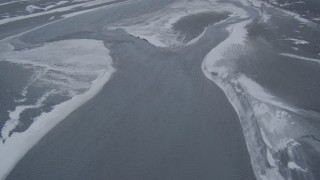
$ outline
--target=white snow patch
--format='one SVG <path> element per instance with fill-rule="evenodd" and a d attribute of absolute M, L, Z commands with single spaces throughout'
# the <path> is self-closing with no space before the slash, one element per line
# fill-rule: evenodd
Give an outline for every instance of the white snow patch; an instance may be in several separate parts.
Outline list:
<path fill-rule="evenodd" d="M 255 116 L 257 116 L 269 132 L 276 133 L 280 133 L 286 128 L 288 123 L 288 119 L 290 119 L 290 115 L 286 111 L 277 109 L 267 104 L 260 101 L 254 101 L 256 102 L 252 102 L 252 105 Z"/>
<path fill-rule="evenodd" d="M 83 10 L 71 13 L 66 14 L 61 16 L 61 17 L 68 18 L 69 18 L 83 14 L 95 11 L 102 8 L 105 8 L 105 6 L 101 6 L 103 7 L 98 7 L 90 9 Z M 120 2 L 116 4 L 113 4 L 107 6 L 110 8 L 124 4 L 129 3 L 134 0 L 130 0 L 128 1 Z M 94 5 L 95 4 L 90 4 L 90 2 L 87 3 L 90 5 L 84 5 L 80 7 L 89 7 Z M 104 0 L 102 1 L 108 2 L 112 2 L 117 0 L 107 0 L 109 1 Z M 87 0 L 89 1 L 91 0 Z"/>
<path fill-rule="evenodd" d="M 23 133 L 13 133 L 10 137 L 6 139 L 5 143 L 0 143 L 0 153 L 2 158 L 0 162 L 0 179 L 4 179 L 16 164 L 32 146 L 36 144 L 46 133 L 66 117 L 73 111 L 79 107 L 98 93 L 109 79 L 115 70 L 112 66 L 112 59 L 109 54 L 109 50 L 105 48 L 102 41 L 84 39 L 80 40 L 67 40 L 54 42 L 46 44 L 42 47 L 28 50 L 18 51 L 11 51 L 1 54 L 1 58 L 14 63 L 20 63 L 24 65 L 28 63 L 36 66 L 38 65 L 53 69 L 74 73 L 74 71 L 87 73 L 94 74 L 95 78 L 91 81 L 87 90 L 83 93 L 74 95 L 71 99 L 55 106 L 52 111 L 43 113 L 41 115 L 34 119 L 34 123 Z M 10 118 L 13 119 L 12 124 L 7 125 L 13 127 L 16 125 L 16 119 L 19 119 L 20 113 L 31 106 L 19 106 L 11 113 Z M 44 101 L 39 100 L 39 104 Z"/>
<path fill-rule="evenodd" d="M 245 44 L 245 40 L 247 35 L 247 30 L 246 32 L 245 26 L 251 22 L 251 20 L 247 20 L 230 26 L 227 29 L 230 33 L 228 38 L 217 46 L 217 47 L 212 50 L 206 55 L 204 60 L 203 63 L 203 67 L 205 68 L 205 72 L 209 72 L 209 76 L 210 78 L 212 72 L 218 73 L 218 76 L 222 77 L 225 75 L 223 74 L 228 74 L 228 69 L 226 69 L 226 67 L 217 66 L 218 62 L 223 59 L 226 54 L 231 47 L 237 45 L 241 45 Z"/>
<path fill-rule="evenodd" d="M 288 162 L 288 168 L 301 171 L 303 172 L 307 172 L 308 171 L 304 169 L 299 166 L 294 162 Z"/>
<path fill-rule="evenodd" d="M 257 116 L 264 115 L 269 112 L 270 112 L 270 108 L 264 103 L 259 103 L 254 106 L 254 111 Z"/>
<path fill-rule="evenodd" d="M 14 111 L 9 111 L 9 117 L 10 119 L 6 121 L 1 131 L 1 135 L 3 140 L 5 140 L 10 137 L 9 136 L 10 132 L 14 130 L 20 122 L 20 116 L 25 110 L 29 109 L 38 108 L 44 105 L 43 104 L 43 103 L 53 92 L 54 94 L 54 90 L 50 92 L 48 92 L 41 97 L 34 105 L 25 105 L 17 106 Z"/>
<path fill-rule="evenodd" d="M 27 99 L 25 98 L 21 98 L 23 99 L 15 99 L 14 102 L 19 103 L 25 102 Z"/>
<path fill-rule="evenodd" d="M 261 14 L 261 21 L 263 22 L 267 22 L 271 19 L 271 15 L 266 13 L 267 12 L 265 12 Z"/>
<path fill-rule="evenodd" d="M 267 149 L 267 158 L 270 165 L 270 166 L 275 167 L 277 167 L 276 162 L 276 161 L 273 157 L 269 149 Z"/>
<path fill-rule="evenodd" d="M 283 150 L 290 146 L 294 146 L 292 147 L 298 146 L 301 144 L 299 143 L 293 139 L 291 138 L 283 138 L 285 139 L 281 139 L 278 144 L 277 144 L 275 148 L 278 152 L 278 150 Z"/>
<path fill-rule="evenodd" d="M 30 13 L 32 13 L 36 10 L 40 10 L 44 9 L 34 5 L 29 5 L 26 7 L 26 11 Z"/>
<path fill-rule="evenodd" d="M 271 149 L 272 147 L 272 145 L 267 137 L 262 129 L 260 129 L 261 135 L 263 140 L 268 147 L 269 148 Z"/>
<path fill-rule="evenodd" d="M 68 1 L 60 1 L 52 5 L 49 5 L 44 8 L 42 8 L 46 11 L 47 11 L 57 6 L 58 6 L 68 3 Z"/>
<path fill-rule="evenodd" d="M 249 78 L 245 76 L 240 76 L 238 79 L 238 81 L 250 94 L 251 95 L 257 99 L 262 101 L 269 102 L 275 101 L 275 98 L 267 93 L 265 89 L 257 83 Z"/>
<path fill-rule="evenodd" d="M 299 1 L 295 2 L 292 3 L 296 4 L 304 4 L 306 3 L 302 1 Z"/>

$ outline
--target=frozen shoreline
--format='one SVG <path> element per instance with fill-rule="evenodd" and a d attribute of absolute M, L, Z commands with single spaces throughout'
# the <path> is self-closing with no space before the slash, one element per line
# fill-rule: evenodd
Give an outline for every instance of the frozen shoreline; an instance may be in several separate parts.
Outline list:
<path fill-rule="evenodd" d="M 312 176 L 312 172 L 308 170 L 307 161 L 299 156 L 299 151 L 303 152 L 302 147 L 297 138 L 307 133 L 303 126 L 294 125 L 305 117 L 313 117 L 312 113 L 286 103 L 280 98 L 276 97 L 261 85 L 237 69 L 237 61 L 242 59 L 237 57 L 237 52 L 245 53 L 250 51 L 249 38 L 247 38 L 247 30 L 246 25 L 250 24 L 250 20 L 233 24 L 228 27 L 229 37 L 209 52 L 204 59 L 202 66 L 203 71 L 207 78 L 211 80 L 219 86 L 225 93 L 230 102 L 236 111 L 240 119 L 250 155 L 252 164 L 256 177 L 261 180 L 270 179 L 280 180 L 295 177 L 295 175 L 302 177 Z M 319 59 L 309 58 L 287 53 L 278 53 L 278 55 L 290 58 L 293 60 L 305 60 L 319 63 Z M 259 16 L 264 16 L 261 12 Z M 305 44 L 306 41 L 300 41 Z M 286 158 L 282 159 L 284 155 Z"/>
<path fill-rule="evenodd" d="M 248 78 L 243 76 L 239 77 L 232 77 L 234 76 L 231 68 L 224 66 L 222 61 L 226 55 L 227 51 L 238 46 L 242 46 L 245 45 L 247 32 L 245 26 L 252 22 L 251 20 L 247 20 L 232 25 L 227 28 L 229 32 L 229 37 L 208 53 L 205 58 L 202 65 L 203 71 L 207 78 L 211 80 L 219 86 L 225 93 L 238 115 L 242 126 L 254 171 L 257 179 L 274 179 L 281 180 L 283 178 L 276 167 L 270 169 L 267 164 L 269 163 L 275 165 L 273 158 L 269 150 L 262 148 L 267 145 L 271 146 L 263 131 L 251 116 L 253 112 L 245 108 L 250 108 L 251 104 L 244 102 L 239 99 L 239 95 L 249 98 L 252 96 L 256 98 L 269 101 L 269 100 L 273 99 L 271 95 L 266 94 L 262 88 L 257 84 Z M 249 95 L 245 94 L 249 93 Z"/>
<path fill-rule="evenodd" d="M 112 60 L 109 54 L 109 50 L 105 48 L 102 42 L 94 40 L 72 40 L 70 41 L 62 41 L 67 43 L 71 52 L 72 43 L 76 43 L 76 47 L 83 45 L 82 50 L 86 51 L 86 48 L 95 49 L 94 51 L 97 55 L 91 57 L 91 60 L 97 59 L 98 62 L 105 63 L 104 68 L 106 69 L 97 69 L 98 76 L 92 81 L 88 90 L 82 94 L 74 95 L 71 99 L 54 106 L 50 112 L 46 112 L 35 118 L 32 124 L 25 132 L 19 133 L 13 133 L 10 137 L 6 137 L 5 143 L 0 143 L 0 152 L 2 159 L 0 162 L 0 179 L 4 179 L 13 168 L 18 161 L 48 132 L 71 113 L 86 102 L 99 93 L 99 92 L 111 77 L 115 70 L 112 66 Z M 15 112 L 19 113 L 11 117 L 16 119 L 12 121 L 18 122 L 20 114 L 27 108 L 33 108 L 40 107 L 43 102 L 40 102 L 40 104 L 32 105 L 23 108 L 21 112 Z M 86 61 L 86 56 L 79 57 L 67 55 L 65 56 L 70 59 L 69 63 L 76 63 L 80 61 Z M 13 129 L 18 123 L 9 124 L 5 126 L 2 133 L 7 133 Z M 63 55 L 61 52 L 58 54 L 62 59 Z M 20 63 L 18 60 L 12 63 Z M 86 62 L 82 62 L 86 67 Z M 81 72 L 83 67 L 79 67 Z M 55 57 L 54 53 L 51 57 Z M 50 67 L 50 64 L 45 66 Z M 46 48 L 43 49 L 44 53 Z M 42 50 L 36 50 L 41 52 Z M 49 59 L 50 55 L 48 55 Z"/>

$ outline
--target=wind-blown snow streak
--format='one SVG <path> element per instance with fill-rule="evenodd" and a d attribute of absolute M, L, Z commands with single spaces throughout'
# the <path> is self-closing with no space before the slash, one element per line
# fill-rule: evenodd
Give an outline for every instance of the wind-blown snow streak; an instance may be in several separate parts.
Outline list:
<path fill-rule="evenodd" d="M 292 42 L 297 45 L 302 45 L 309 44 L 309 42 L 304 40 L 297 39 L 293 38 L 287 38 L 285 39 L 282 40 L 294 41 Z"/>
<path fill-rule="evenodd" d="M 10 2 L 0 3 L 0 6 L 2 6 L 15 3 L 16 3 L 20 1 L 16 1 L 12 1 Z M 27 1 L 25 0 L 19 0 L 21 1 L 20 2 L 24 1 Z"/>
<path fill-rule="evenodd" d="M 310 58 L 296 55 L 287 53 L 280 53 L 279 55 L 292 58 L 293 59 L 298 59 L 303 60 L 310 61 L 318 63 L 320 63 L 320 59 Z"/>
<path fill-rule="evenodd" d="M 82 39 L 84 40 L 68 40 L 49 43 L 41 47 L 33 49 L 20 51 L 8 51 L 4 54 L 2 51 L 0 59 L 23 66 L 46 68 L 46 72 L 36 79 L 34 82 L 52 89 L 44 95 L 34 104 L 17 106 L 15 110 L 10 113 L 10 118 L 3 128 L 1 132 L 5 141 L 0 143 L 0 153 L 2 158 L 0 162 L 0 179 L 4 179 L 14 166 L 34 144 L 36 144 L 44 135 L 72 112 L 87 101 L 96 95 L 110 78 L 112 74 L 115 70 L 112 66 L 112 60 L 109 54 L 109 50 L 105 48 L 102 41 Z M 70 99 L 54 106 L 50 112 L 44 112 L 39 116 L 35 118 L 31 126 L 25 131 L 21 133 L 13 133 L 10 137 L 7 133 L 14 129 L 19 121 L 20 114 L 25 110 L 29 108 L 34 108 L 41 107 L 45 100 L 54 93 L 67 93 Z M 60 81 L 60 84 L 56 85 L 54 81 Z M 72 77 L 73 74 L 77 77 Z"/>

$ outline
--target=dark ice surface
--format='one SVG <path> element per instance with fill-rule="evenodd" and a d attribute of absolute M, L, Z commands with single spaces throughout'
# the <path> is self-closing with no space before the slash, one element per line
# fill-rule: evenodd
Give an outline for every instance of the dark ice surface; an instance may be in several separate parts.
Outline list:
<path fill-rule="evenodd" d="M 20 92 L 24 87 L 28 79 L 31 75 L 32 74 L 23 68 L 11 63 L 7 62 L 0 62 L 1 69 L 0 74 L 0 80 L 1 84 L 0 89 L 0 100 L 1 98 L 0 105 L 0 117 L 1 115 L 0 123 L 0 127 L 4 127 L 5 121 L 9 119 L 9 116 L 7 112 L 8 109 L 13 110 L 15 107 L 15 105 L 11 103 L 12 99 L 17 99 L 21 98 Z M 16 82 L 17 83 L 12 83 L 12 82 Z"/>
<path fill-rule="evenodd" d="M 225 19 L 229 16 L 227 12 L 223 13 L 211 12 L 201 12 L 203 13 L 194 14 L 182 17 L 182 18 L 175 23 L 173 25 L 173 29 L 179 33 L 179 37 L 178 38 L 185 43 L 197 37 L 204 31 L 206 27 L 213 24 Z"/>

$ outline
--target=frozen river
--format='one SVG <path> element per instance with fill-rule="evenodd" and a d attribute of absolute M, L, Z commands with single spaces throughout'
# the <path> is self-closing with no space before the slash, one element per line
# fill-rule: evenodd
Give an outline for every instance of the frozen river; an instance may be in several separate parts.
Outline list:
<path fill-rule="evenodd" d="M 244 180 L 257 179 L 318 179 L 320 162 L 320 136 L 319 132 L 320 108 L 320 78 L 320 32 L 316 10 L 312 11 L 309 4 L 305 4 L 305 9 L 287 5 L 280 1 L 269 1 L 201 0 L 196 1 L 182 0 L 146 0 L 116 1 L 106 0 L 84 1 L 75 0 L 71 1 L 7 1 L 0 4 L 0 101 L 0 159 L 0 179 L 16 180 L 97 179 L 127 180 L 156 179 L 193 180 L 212 179 Z M 307 10 L 312 13 L 302 14 Z"/>

